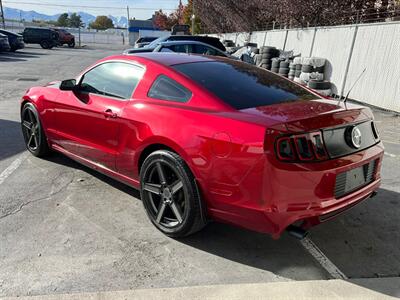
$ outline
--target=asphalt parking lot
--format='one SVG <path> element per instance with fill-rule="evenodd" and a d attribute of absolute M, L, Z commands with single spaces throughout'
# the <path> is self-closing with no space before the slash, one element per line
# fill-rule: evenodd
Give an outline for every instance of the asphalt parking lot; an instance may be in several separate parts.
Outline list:
<path fill-rule="evenodd" d="M 313 229 L 306 244 L 286 235 L 275 241 L 268 236 L 221 224 L 211 223 L 202 232 L 182 240 L 169 239 L 158 232 L 147 219 L 137 191 L 82 166 L 59 154 L 54 154 L 48 159 L 38 159 L 26 153 L 19 124 L 19 99 L 30 86 L 43 84 L 53 80 L 72 78 L 85 67 L 103 57 L 122 52 L 122 46 L 92 46 L 81 49 L 57 48 L 48 51 L 32 45 L 16 53 L 0 53 L 0 296 L 35 295 L 40 294 L 105 291 L 138 288 L 152 288 L 231 283 L 247 283 L 334 278 L 338 272 L 344 278 L 400 277 L 400 116 L 375 110 L 376 121 L 386 148 L 382 173 L 382 185 L 377 196 L 359 205 L 336 219 Z M 315 250 L 321 251 L 319 261 L 315 256 Z"/>

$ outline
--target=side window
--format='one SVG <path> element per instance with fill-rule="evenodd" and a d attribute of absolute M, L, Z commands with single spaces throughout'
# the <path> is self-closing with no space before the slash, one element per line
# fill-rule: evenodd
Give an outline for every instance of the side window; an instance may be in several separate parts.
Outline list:
<path fill-rule="evenodd" d="M 92 93 L 121 99 L 130 99 L 134 90 L 144 74 L 144 69 L 138 66 L 126 63 L 118 62 L 110 62 L 108 63 L 104 63 L 96 67 L 85 73 L 80 83 L 80 90 L 84 92 Z"/>
<path fill-rule="evenodd" d="M 185 102 L 189 101 L 192 95 L 190 91 L 174 80 L 164 75 L 159 75 L 152 85 L 148 93 L 148 97 L 156 99 L 166 100 L 178 102 Z"/>
<path fill-rule="evenodd" d="M 212 48 L 203 45 L 197 44 L 195 46 L 195 53 L 205 55 L 217 55 L 217 51 L 216 51 Z"/>
<path fill-rule="evenodd" d="M 160 48 L 160 52 L 174 52 L 173 47 L 174 46 L 163 46 Z"/>
<path fill-rule="evenodd" d="M 179 53 L 188 53 L 187 45 L 183 44 L 180 44 L 171 46 L 170 47 L 174 52 Z"/>

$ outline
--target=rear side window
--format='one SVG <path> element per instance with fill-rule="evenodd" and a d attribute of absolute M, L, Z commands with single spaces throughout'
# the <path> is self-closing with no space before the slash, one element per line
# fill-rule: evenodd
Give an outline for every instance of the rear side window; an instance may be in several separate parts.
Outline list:
<path fill-rule="evenodd" d="M 232 60 L 223 60 L 219 61 L 179 64 L 171 67 L 193 80 L 214 94 L 227 104 L 237 109 L 243 109 L 288 102 L 301 101 L 317 99 L 318 97 L 295 84 L 279 76 L 267 71 L 249 64 Z"/>
<path fill-rule="evenodd" d="M 190 91 L 174 80 L 164 75 L 159 75 L 152 85 L 148 93 L 148 97 L 156 99 L 173 101 L 178 102 L 186 102 L 190 100 L 192 94 Z"/>

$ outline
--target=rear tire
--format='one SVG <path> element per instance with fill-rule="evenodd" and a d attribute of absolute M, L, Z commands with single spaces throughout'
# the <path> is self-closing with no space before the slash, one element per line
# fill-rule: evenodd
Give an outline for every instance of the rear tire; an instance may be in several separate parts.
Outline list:
<path fill-rule="evenodd" d="M 42 157 L 46 156 L 50 153 L 50 149 L 48 145 L 47 138 L 43 129 L 42 125 L 40 121 L 39 115 L 35 107 L 32 103 L 26 103 L 22 109 L 21 114 L 21 123 L 22 131 L 26 147 L 28 151 L 32 154 L 37 157 Z"/>
<path fill-rule="evenodd" d="M 45 41 L 41 41 L 40 44 L 40 46 L 44 49 L 49 49 L 50 45 L 49 42 Z"/>
<path fill-rule="evenodd" d="M 181 157 L 174 152 L 163 150 L 158 150 L 149 155 L 145 160 L 140 170 L 141 190 L 141 198 L 147 214 L 154 226 L 166 235 L 171 237 L 178 238 L 190 235 L 202 229 L 206 223 L 203 212 L 200 194 L 194 177 L 189 168 Z"/>

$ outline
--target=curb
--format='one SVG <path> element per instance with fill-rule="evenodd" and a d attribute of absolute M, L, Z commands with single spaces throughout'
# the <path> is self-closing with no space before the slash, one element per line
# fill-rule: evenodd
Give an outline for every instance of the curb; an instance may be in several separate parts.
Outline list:
<path fill-rule="evenodd" d="M 228 299 L 232 300 L 239 299 L 294 299 L 298 300 L 305 299 L 313 299 L 317 300 L 330 299 L 375 300 L 396 299 L 400 298 L 400 277 L 393 278 L 379 278 L 347 280 L 331 280 L 299 281 L 247 284 L 236 284 L 205 286 L 182 287 L 174 288 L 152 289 L 141 289 L 122 291 L 113 291 L 93 293 L 57 294 L 52 295 L 34 296 L 10 297 L 0 299 L 7 300 L 53 300 L 57 299 L 66 300 L 75 300 L 79 299 L 90 300 L 114 300 L 137 299 L 141 300 L 154 299 L 158 300 L 165 299 Z"/>

